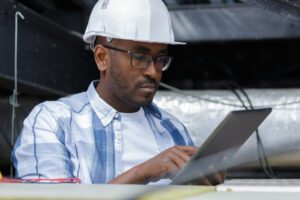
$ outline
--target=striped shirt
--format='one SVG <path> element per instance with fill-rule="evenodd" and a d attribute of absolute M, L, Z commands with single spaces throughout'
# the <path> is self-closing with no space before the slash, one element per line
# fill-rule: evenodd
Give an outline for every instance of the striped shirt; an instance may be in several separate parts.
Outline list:
<path fill-rule="evenodd" d="M 47 101 L 36 106 L 24 121 L 22 132 L 18 138 L 13 151 L 13 160 L 16 171 L 19 178 L 68 178 L 73 177 L 81 179 L 81 183 L 106 183 L 115 178 L 116 172 L 120 170 L 122 159 L 122 149 L 116 150 L 117 145 L 122 143 L 120 113 L 113 108 L 100 98 L 95 88 L 99 81 L 93 81 L 90 85 L 87 91 L 67 97 L 62 98 L 56 101 Z M 159 108 L 152 102 L 150 105 L 143 107 L 147 119 L 157 143 L 160 152 L 175 145 L 193 145 L 192 141 L 186 129 L 180 122 L 167 112 Z"/>

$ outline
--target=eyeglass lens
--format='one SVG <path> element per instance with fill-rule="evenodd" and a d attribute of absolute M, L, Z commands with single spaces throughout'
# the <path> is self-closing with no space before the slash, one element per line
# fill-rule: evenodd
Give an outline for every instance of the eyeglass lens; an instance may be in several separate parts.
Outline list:
<path fill-rule="evenodd" d="M 140 68 L 146 68 L 151 64 L 152 60 L 153 57 L 151 55 L 143 53 L 134 52 L 133 54 L 132 52 L 132 58 L 131 63 L 133 67 Z M 169 63 L 170 57 L 165 55 L 161 55 L 161 56 L 154 57 L 154 62 L 156 67 L 160 70 L 164 70 L 164 69 Z"/>

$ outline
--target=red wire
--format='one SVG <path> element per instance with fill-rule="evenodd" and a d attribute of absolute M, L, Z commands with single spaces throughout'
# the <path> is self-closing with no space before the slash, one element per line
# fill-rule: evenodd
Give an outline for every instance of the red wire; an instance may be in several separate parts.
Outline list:
<path fill-rule="evenodd" d="M 48 183 L 79 183 L 82 181 L 78 178 L 40 178 L 22 179 L 6 178 L 2 178 L 1 180 L 0 178 L 0 183 Z"/>

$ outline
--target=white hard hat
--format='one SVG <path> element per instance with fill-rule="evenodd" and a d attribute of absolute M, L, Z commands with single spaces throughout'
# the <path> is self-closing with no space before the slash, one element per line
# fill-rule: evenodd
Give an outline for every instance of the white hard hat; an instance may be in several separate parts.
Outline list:
<path fill-rule="evenodd" d="M 83 36 L 84 41 L 92 45 L 95 41 L 96 35 L 112 38 L 145 42 L 169 44 L 186 44 L 179 42 L 175 42 L 169 14 L 166 5 L 160 0 L 99 0 L 94 7 L 89 19 L 89 21 L 84 35 Z"/>

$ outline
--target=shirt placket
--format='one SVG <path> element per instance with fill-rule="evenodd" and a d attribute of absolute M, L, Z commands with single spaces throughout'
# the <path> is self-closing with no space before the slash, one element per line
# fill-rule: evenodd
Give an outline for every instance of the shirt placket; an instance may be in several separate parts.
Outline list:
<path fill-rule="evenodd" d="M 121 128 L 121 123 L 120 114 L 118 113 L 117 112 L 114 118 L 113 125 L 113 127 L 115 135 L 114 141 L 115 151 L 115 174 L 116 177 L 123 173 L 123 164 L 122 160 L 123 148 L 123 142 Z"/>
<path fill-rule="evenodd" d="M 146 117 L 152 130 L 155 137 L 156 141 L 158 145 L 159 151 L 161 152 L 173 146 L 174 146 L 174 142 L 171 137 L 166 130 L 162 131 L 160 126 L 160 128 L 157 127 L 161 125 L 155 123 L 154 119 L 151 115 L 147 114 Z"/>

